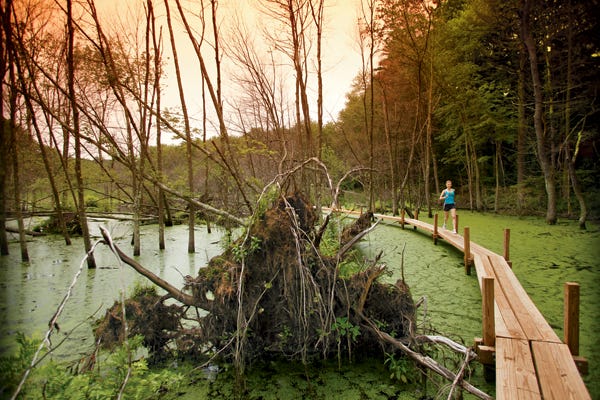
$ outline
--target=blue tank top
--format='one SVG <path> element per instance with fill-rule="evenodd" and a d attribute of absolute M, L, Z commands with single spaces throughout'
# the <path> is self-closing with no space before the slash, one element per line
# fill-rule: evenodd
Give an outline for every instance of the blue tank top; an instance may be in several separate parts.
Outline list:
<path fill-rule="evenodd" d="M 455 191 L 456 190 L 452 189 L 451 190 L 445 189 L 446 196 L 445 199 L 444 204 L 453 204 L 455 203 L 454 199 L 455 195 Z"/>

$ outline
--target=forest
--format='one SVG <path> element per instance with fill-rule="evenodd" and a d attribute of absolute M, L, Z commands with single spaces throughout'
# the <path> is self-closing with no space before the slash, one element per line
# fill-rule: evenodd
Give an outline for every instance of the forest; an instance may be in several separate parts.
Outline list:
<path fill-rule="evenodd" d="M 231 15 L 236 2 L 209 0 L 142 0 L 126 2 L 128 19 L 109 14 L 97 0 L 5 0 L 1 2 L 0 93 L 0 254 L 8 254 L 7 220 L 17 220 L 22 261 L 28 261 L 25 217 L 52 213 L 56 230 L 69 246 L 72 235 L 82 235 L 89 268 L 96 268 L 87 220 L 93 213 L 128 213 L 133 220 L 132 255 L 140 255 L 140 226 L 150 220 L 158 225 L 159 249 L 165 249 L 164 227 L 179 221 L 189 225 L 188 252 L 195 253 L 194 225 L 246 226 L 259 237 L 256 215 L 265 216 L 264 197 L 275 187 L 279 197 L 272 198 L 273 214 L 290 202 L 308 219 L 302 227 L 312 232 L 313 216 L 304 207 L 336 206 L 397 215 L 404 209 L 433 213 L 446 178 L 453 180 L 459 208 L 519 215 L 540 215 L 552 226 L 561 218 L 576 220 L 581 229 L 598 217 L 599 135 L 600 33 L 596 16 L 598 0 L 356 0 L 355 44 L 362 63 L 353 66 L 356 74 L 339 115 L 326 116 L 324 87 L 330 75 L 323 63 L 331 0 L 257 0 L 249 3 L 260 16 L 262 26 L 248 26 Z M 177 106 L 163 106 L 167 77 L 179 96 Z M 195 59 L 195 70 L 184 70 L 184 57 Z M 215 277 L 199 276 L 189 286 L 210 281 Z M 237 254 L 228 254 L 229 262 L 239 261 Z M 288 257 L 295 256 L 290 240 Z"/>

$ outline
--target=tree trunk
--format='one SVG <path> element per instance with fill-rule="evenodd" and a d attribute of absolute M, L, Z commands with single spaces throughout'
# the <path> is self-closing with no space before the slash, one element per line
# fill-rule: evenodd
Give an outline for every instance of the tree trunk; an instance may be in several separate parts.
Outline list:
<path fill-rule="evenodd" d="M 22 61 L 19 57 L 19 51 L 16 51 L 13 56 L 16 69 L 19 77 L 19 81 L 23 95 L 23 99 L 30 115 L 29 117 L 37 138 L 41 156 L 51 189 L 57 221 L 64 238 L 67 246 L 71 245 L 71 239 L 66 224 L 61 203 L 61 199 L 59 191 L 56 184 L 55 173 L 52 169 L 47 147 L 44 143 L 40 126 L 31 100 L 32 92 L 39 98 L 41 97 L 35 80 L 28 80 L 27 75 L 28 72 L 30 77 L 34 75 L 27 66 L 28 62 Z M 21 49 L 24 45 L 22 37 L 18 36 L 14 39 L 17 41 L 16 45 Z M 51 123 L 47 123 L 48 128 L 48 132 L 52 132 Z M 47 119 L 47 113 L 44 109 L 44 114 Z M 27 81 L 29 84 L 29 89 L 27 86 Z"/>
<path fill-rule="evenodd" d="M 77 186 L 77 200 L 76 205 L 83 238 L 85 251 L 88 253 L 87 264 L 90 269 L 96 268 L 96 264 L 94 256 L 91 252 L 91 243 L 85 206 L 84 184 L 81 166 L 81 146 L 82 148 L 80 133 L 78 108 L 76 103 L 76 99 L 74 83 L 75 77 L 74 54 L 73 55 L 74 39 L 74 26 L 72 16 L 72 0 L 67 0 L 68 49 L 67 56 L 67 72 L 69 101 L 72 109 L 74 140 L 75 138 L 75 170 Z"/>
<path fill-rule="evenodd" d="M 163 177 L 163 164 L 161 136 L 161 99 L 160 80 L 162 53 L 157 37 L 156 22 L 152 0 L 147 1 L 148 12 L 151 19 L 152 38 L 154 55 L 154 88 L 156 95 L 156 130 L 157 162 L 156 160 L 158 179 L 162 181 Z M 157 203 L 158 225 L 159 230 L 158 235 L 159 250 L 163 250 L 166 248 L 165 243 L 165 202 L 163 190 L 159 187 L 157 189 L 158 205 Z"/>
<path fill-rule="evenodd" d="M 41 155 L 51 189 L 57 221 L 67 246 L 71 245 L 71 239 L 66 224 L 62 208 L 60 196 L 56 183 L 55 174 L 50 163 L 46 146 L 44 144 L 41 131 L 32 105 L 25 86 L 25 75 L 21 69 L 19 61 L 17 59 L 15 63 L 19 74 L 24 96 L 24 100 L 31 115 L 32 124 L 35 131 Z"/>
<path fill-rule="evenodd" d="M 494 212 L 498 213 L 499 209 L 500 185 L 500 175 L 501 153 L 501 142 L 496 140 L 496 150 L 494 160 L 495 187 L 494 204 Z"/>
<path fill-rule="evenodd" d="M 391 139 L 390 125 L 389 112 L 385 84 L 381 84 L 382 96 L 383 119 L 386 142 L 388 153 L 388 159 L 390 171 L 390 175 L 392 198 L 392 215 L 398 215 L 398 195 L 396 177 L 396 165 L 394 157 L 394 152 L 393 150 L 394 146 Z"/>
<path fill-rule="evenodd" d="M 531 0 L 522 0 L 521 5 L 521 36 L 528 53 L 530 66 L 531 77 L 533 85 L 535 109 L 534 114 L 534 125 L 537 143 L 537 153 L 538 159 L 544 178 L 547 197 L 547 201 L 546 222 L 551 225 L 556 224 L 557 220 L 556 200 L 556 191 L 555 172 L 551 162 L 543 119 L 543 97 L 541 80 L 538 66 L 537 47 L 529 26 Z"/>
<path fill-rule="evenodd" d="M 166 0 L 165 5 L 173 58 L 173 62 L 175 69 L 179 95 L 185 129 L 186 141 L 186 158 L 188 185 L 188 189 L 190 197 L 194 198 L 194 183 L 192 161 L 191 140 L 191 131 L 181 75 L 177 49 L 168 3 Z M 195 253 L 195 208 L 192 203 L 188 203 L 188 253 Z"/>
<path fill-rule="evenodd" d="M 0 118 L 0 255 L 9 255 L 8 240 L 6 229 L 6 173 L 8 164 L 7 160 L 6 143 L 6 136 L 5 121 Z M 0 99 L 2 94 L 4 85 L 0 85 Z M 2 105 L 0 105 L 0 113 L 2 110 Z"/>
<path fill-rule="evenodd" d="M 8 56 L 8 70 L 10 83 L 9 102 L 9 114 L 8 127 L 9 137 L 8 148 L 12 161 L 13 184 L 14 190 L 14 208 L 16 213 L 18 225 L 21 256 L 22 262 L 28 262 L 29 260 L 25 230 L 21 209 L 21 189 L 19 171 L 19 149 L 17 135 L 16 113 L 17 109 L 17 93 L 14 58 L 16 54 L 12 38 L 12 34 L 10 26 L 5 27 L 6 35 L 6 49 Z M 6 128 L 5 123 L 2 128 Z M 1 102 L 5 99 L 0 99 Z"/>
<path fill-rule="evenodd" d="M 464 136 L 465 146 L 465 159 L 467 175 L 469 192 L 469 206 L 470 210 L 473 210 L 473 205 L 474 201 L 473 197 L 474 189 L 473 191 L 474 185 L 473 180 L 474 178 L 472 160 L 470 146 L 470 141 L 468 137 L 468 132 L 465 132 Z"/>
<path fill-rule="evenodd" d="M 570 145 L 572 136 L 571 131 L 571 99 L 572 77 L 572 44 L 573 34 L 572 29 L 573 25 L 571 7 L 568 14 L 569 18 L 568 31 L 567 82 L 565 101 L 565 126 L 566 144 L 565 148 L 566 154 L 565 158 L 568 168 L 568 173 L 573 190 L 579 204 L 579 208 L 580 212 L 578 221 L 580 229 L 586 229 L 586 223 L 588 211 L 584 196 L 577 176 L 575 164 L 578 153 L 578 148 L 581 137 L 581 129 L 578 133 L 574 153 L 571 157 L 571 149 Z M 568 5 L 571 6 L 570 0 Z"/>
<path fill-rule="evenodd" d="M 433 217 L 432 212 L 431 191 L 430 186 L 431 178 L 430 180 L 431 170 L 431 157 L 433 153 L 433 148 L 432 144 L 433 134 L 432 120 L 433 112 L 433 81 L 434 77 L 433 66 L 433 58 L 430 63 L 429 80 L 428 95 L 426 136 L 424 157 L 425 169 L 424 174 L 425 200 L 427 205 L 429 218 Z"/>
<path fill-rule="evenodd" d="M 0 100 L 0 255 L 9 255 L 8 240 L 6 229 L 6 173 L 8 169 L 7 151 L 7 130 L 5 127 L 6 122 L 3 117 L 4 113 L 4 102 Z M 5 48 L 6 38 L 10 33 L 10 20 L 12 0 L 7 0 L 4 4 L 4 8 L 0 2 L 0 10 L 2 22 L 0 29 L 0 82 L 4 82 L 4 78 L 6 74 L 6 68 L 9 64 L 6 58 L 6 50 Z M 4 85 L 0 85 L 0 99 L 4 99 L 4 93 L 5 89 Z"/>
<path fill-rule="evenodd" d="M 475 146 L 471 139 L 471 144 L 470 148 L 472 153 L 471 155 L 475 181 L 474 180 L 475 195 L 476 207 L 477 211 L 482 211 L 484 208 L 481 187 L 482 189 L 480 171 L 477 154 Z"/>
<path fill-rule="evenodd" d="M 588 212 L 587 207 L 583 193 L 576 172 L 575 164 L 576 154 L 572 157 L 567 159 L 567 161 L 569 176 L 574 193 L 578 201 L 579 205 L 580 212 L 578 222 L 580 229 L 586 229 L 586 224 Z"/>
<path fill-rule="evenodd" d="M 519 62 L 518 97 L 518 117 L 517 140 L 516 168 L 517 170 L 517 207 L 520 213 L 523 209 L 525 200 L 525 170 L 527 150 L 527 135 L 526 106 L 525 89 L 526 71 L 527 55 L 525 47 L 521 46 L 519 53 Z"/>

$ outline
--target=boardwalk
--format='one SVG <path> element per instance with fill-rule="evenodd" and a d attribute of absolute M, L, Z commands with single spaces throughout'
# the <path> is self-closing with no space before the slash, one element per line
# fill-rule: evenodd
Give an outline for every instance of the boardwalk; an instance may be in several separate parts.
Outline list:
<path fill-rule="evenodd" d="M 476 340 L 476 346 L 482 363 L 495 364 L 496 376 L 496 398 L 501 399 L 591 399 L 586 387 L 581 377 L 568 345 L 562 342 L 537 308 L 519 282 L 505 258 L 469 240 L 468 228 L 465 228 L 465 235 L 456 234 L 416 219 L 375 214 L 375 218 L 396 222 L 432 233 L 434 241 L 438 239 L 446 241 L 464 253 L 466 265 L 474 264 L 482 293 L 483 311 L 483 338 Z M 359 214 L 356 212 L 343 210 L 344 214 Z M 486 298 L 493 299 L 486 302 Z"/>

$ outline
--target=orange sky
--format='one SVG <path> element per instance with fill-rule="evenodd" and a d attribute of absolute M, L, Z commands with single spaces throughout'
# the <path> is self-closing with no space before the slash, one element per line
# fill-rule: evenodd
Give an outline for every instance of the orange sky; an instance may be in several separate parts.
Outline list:
<path fill-rule="evenodd" d="M 357 37 L 357 22 L 361 0 L 325 0 L 325 31 L 323 35 L 323 47 L 324 117 L 326 121 L 335 119 L 345 103 L 345 97 L 353 80 L 361 68 L 361 60 Z M 190 114 L 194 118 L 201 119 L 201 93 L 198 61 L 192 49 L 187 36 L 182 27 L 177 26 L 176 31 L 179 60 L 183 71 L 186 100 Z M 257 21 L 263 24 L 269 22 L 268 18 L 256 11 L 257 4 L 262 0 L 220 0 L 218 12 L 221 17 L 221 30 L 223 35 L 230 30 L 229 24 L 235 23 L 234 15 L 240 15 L 251 29 L 255 31 L 258 40 L 260 40 Z M 142 13 L 140 7 L 146 2 L 142 0 L 98 0 L 98 5 L 112 18 L 117 17 L 125 24 L 132 20 L 131 14 Z M 176 107 L 180 102 L 173 68 L 169 67 L 167 72 L 166 87 L 162 100 L 165 107 Z M 231 79 L 228 75 L 233 67 L 224 59 L 223 75 L 224 98 L 226 102 L 231 96 L 235 96 L 235 89 L 226 83 Z M 311 102 L 312 116 L 316 118 L 316 74 L 309 77 L 309 84 L 314 97 Z M 171 49 L 168 40 L 168 32 L 166 26 L 162 30 L 166 49 Z M 193 10 L 198 10 L 199 0 L 194 0 L 187 3 Z M 172 16 L 176 14 L 175 1 L 170 2 Z M 212 62 L 213 54 L 209 52 L 205 57 Z M 293 97 L 293 86 L 288 96 Z M 164 10 L 160 9 L 159 15 L 164 15 Z"/>

